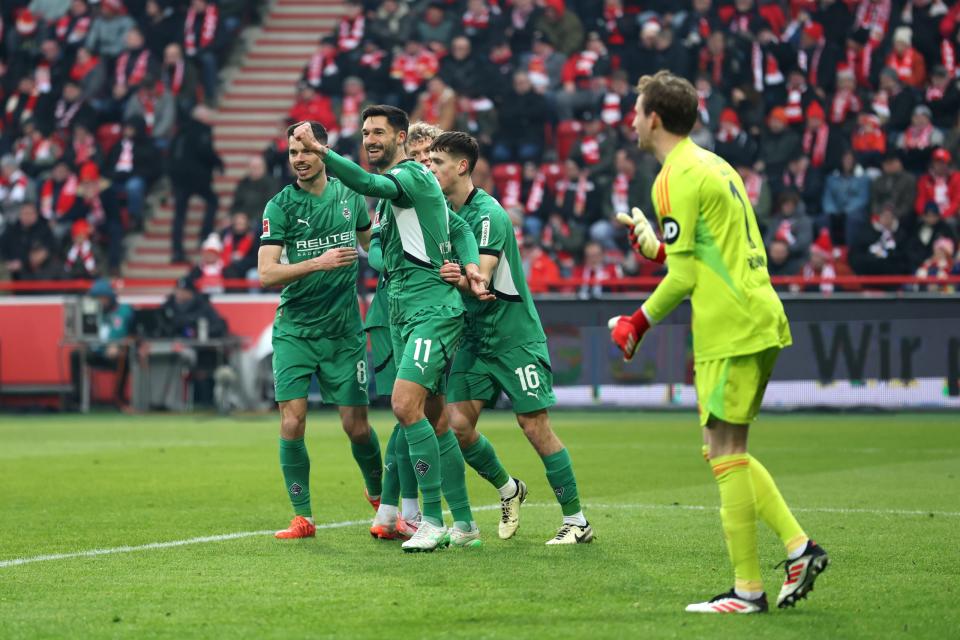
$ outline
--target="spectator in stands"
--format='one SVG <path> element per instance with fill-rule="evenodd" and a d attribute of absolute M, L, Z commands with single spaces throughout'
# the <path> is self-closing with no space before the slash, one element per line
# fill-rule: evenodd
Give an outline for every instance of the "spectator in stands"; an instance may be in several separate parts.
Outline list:
<path fill-rule="evenodd" d="M 75 391 L 75 403 L 79 405 L 81 357 L 85 356 L 86 364 L 91 368 L 116 372 L 116 381 L 113 400 L 118 407 L 126 407 L 125 393 L 128 369 L 129 343 L 128 339 L 132 332 L 134 311 L 131 306 L 125 303 L 120 303 L 108 279 L 101 278 L 93 283 L 88 294 L 99 302 L 100 312 L 98 320 L 98 336 L 102 344 L 94 345 L 83 351 L 76 350 L 71 353 L 71 375 Z"/>
<path fill-rule="evenodd" d="M 399 87 L 397 100 L 401 107 L 409 111 L 415 103 L 419 92 L 424 86 L 427 80 L 435 75 L 439 69 L 439 63 L 436 55 L 424 46 L 420 41 L 410 39 L 405 45 L 404 49 L 394 57 L 390 71 L 390 76 Z"/>
<path fill-rule="evenodd" d="M 843 145 L 839 132 L 832 131 L 826 120 L 824 111 L 819 102 L 811 102 L 806 111 L 806 125 L 801 144 L 802 151 L 810 160 L 810 169 L 824 177 L 840 166 L 840 161 Z"/>
<path fill-rule="evenodd" d="M 43 94 L 50 94 L 51 100 L 61 93 L 63 84 L 67 74 L 66 64 L 57 40 L 50 38 L 42 41 L 40 49 L 41 53 L 40 57 L 36 60 L 33 72 L 38 93 Z"/>
<path fill-rule="evenodd" d="M 72 129 L 75 123 L 83 123 L 88 129 L 92 127 L 96 120 L 96 115 L 92 107 L 83 96 L 81 88 L 77 81 L 69 78 L 64 85 L 62 94 L 55 104 L 52 114 L 51 128 L 62 137 L 67 136 Z"/>
<path fill-rule="evenodd" d="M 790 251 L 789 244 L 784 240 L 774 240 L 767 245 L 768 263 L 767 262 L 768 271 L 771 277 L 797 275 L 798 263 L 790 259 Z M 777 290 L 783 290 L 785 287 L 777 286 Z"/>
<path fill-rule="evenodd" d="M 223 245 L 220 236 L 214 233 L 207 237 L 201 245 L 201 254 L 198 264 L 193 267 L 188 276 L 198 291 L 203 294 L 223 293 L 225 289 L 224 280 L 225 276 L 224 272 Z"/>
<path fill-rule="evenodd" d="M 113 91 L 113 97 L 119 104 L 118 110 L 121 114 L 128 97 L 134 93 L 147 78 L 153 78 L 157 77 L 159 70 L 158 62 L 146 47 L 142 32 L 136 26 L 127 31 L 126 38 L 126 48 L 118 57 L 115 64 Z"/>
<path fill-rule="evenodd" d="M 331 144 L 335 144 L 338 136 L 337 120 L 330 97 L 317 91 L 313 86 L 305 82 L 301 82 L 298 87 L 296 100 L 289 112 L 287 118 L 295 122 L 314 121 L 322 123 L 331 135 Z"/>
<path fill-rule="evenodd" d="M 615 155 L 615 173 L 609 198 L 604 203 L 604 216 L 608 219 L 614 218 L 618 212 L 630 212 L 632 206 L 637 206 L 649 216 L 655 214 L 650 201 L 650 195 L 653 184 L 652 176 L 638 170 L 637 159 L 632 152 L 625 149 L 618 149 Z"/>
<path fill-rule="evenodd" d="M 829 112 L 828 121 L 831 126 L 840 128 L 845 133 L 852 131 L 858 115 L 863 110 L 863 105 L 857 91 L 855 73 L 849 65 L 843 64 L 836 70 L 836 89 L 829 103 Z"/>
<path fill-rule="evenodd" d="M 48 178 L 41 184 L 39 196 L 40 212 L 44 219 L 51 224 L 59 237 L 64 237 L 77 215 L 76 206 L 79 181 L 68 163 L 61 159 L 54 166 Z"/>
<path fill-rule="evenodd" d="M 23 125 L 34 118 L 37 113 L 43 113 L 46 109 L 49 102 L 49 96 L 41 96 L 37 90 L 35 80 L 31 74 L 21 77 L 17 85 L 17 90 L 10 95 L 6 102 L 3 118 L 3 129 L 6 136 L 10 138 L 15 138 L 21 135 Z"/>
<path fill-rule="evenodd" d="M 888 137 L 901 133 L 909 127 L 916 102 L 913 92 L 905 89 L 895 69 L 887 67 L 880 72 L 879 89 L 874 95 L 871 105 L 872 109 L 884 122 L 887 129 Z"/>
<path fill-rule="evenodd" d="M 543 152 L 544 136 L 544 128 L 547 121 L 547 104 L 544 97 L 534 92 L 528 74 L 524 72 L 516 72 L 513 79 L 513 90 L 496 106 L 499 118 L 498 135 L 492 154 L 494 162 L 539 162 Z"/>
<path fill-rule="evenodd" d="M 68 279 L 94 279 L 100 275 L 100 267 L 102 263 L 98 248 L 91 240 L 92 230 L 88 222 L 84 219 L 80 219 L 73 222 L 70 229 L 70 235 L 71 241 L 66 253 L 66 258 L 64 262 L 64 277 Z"/>
<path fill-rule="evenodd" d="M 747 132 L 743 130 L 740 119 L 735 110 L 728 107 L 721 112 L 719 129 L 716 134 L 715 147 L 714 151 L 732 165 L 753 165 L 757 155 L 757 147 L 756 143 Z"/>
<path fill-rule="evenodd" d="M 32 247 L 39 243 L 47 246 L 48 252 L 52 253 L 56 246 L 56 242 L 50 227 L 46 220 L 39 216 L 35 202 L 27 201 L 20 205 L 17 220 L 7 226 L 3 234 L 0 238 L 0 253 L 4 261 L 7 274 L 14 280 L 21 280 L 29 269 L 29 254 Z"/>
<path fill-rule="evenodd" d="M 346 10 L 336 29 L 338 51 L 349 55 L 355 52 L 364 38 L 366 27 L 366 19 L 362 0 L 346 0 Z"/>
<path fill-rule="evenodd" d="M 102 0 L 99 14 L 92 22 L 85 44 L 85 48 L 90 50 L 93 55 L 103 57 L 113 61 L 124 51 L 127 32 L 136 26 L 134 20 L 128 15 L 122 0 Z"/>
<path fill-rule="evenodd" d="M 569 10 L 563 0 L 544 0 L 544 10 L 535 23 L 535 28 L 548 36 L 560 53 L 569 56 L 579 49 L 583 43 L 584 37 L 584 30 L 580 19 L 573 10 Z M 599 33 L 596 37 L 599 41 Z"/>
<path fill-rule="evenodd" d="M 928 165 L 934 148 L 943 146 L 945 139 L 943 133 L 932 124 L 930 108 L 925 105 L 919 105 L 914 109 L 910 126 L 898 137 L 896 146 L 903 160 L 904 167 L 913 174 L 920 174 Z"/>
<path fill-rule="evenodd" d="M 542 14 L 542 9 L 537 7 L 534 0 L 513 0 L 506 16 L 506 35 L 509 41 L 509 46 L 511 50 L 519 54 L 531 50 L 533 32 L 538 31 L 544 31 L 538 27 L 539 19 Z"/>
<path fill-rule="evenodd" d="M 9 220 L 16 217 L 19 209 L 24 202 L 35 198 L 35 188 L 33 183 L 27 175 L 20 169 L 19 164 L 13 155 L 5 155 L 0 160 L 0 212 Z"/>
<path fill-rule="evenodd" d="M 584 111 L 594 110 L 601 101 L 606 89 L 605 77 L 610 74 L 611 62 L 604 44 L 596 32 L 591 32 L 587 39 L 584 50 L 569 56 L 561 71 L 562 84 L 559 92 L 555 94 L 557 117 L 561 120 L 567 120 Z"/>
<path fill-rule="evenodd" d="M 764 175 L 747 165 L 736 165 L 735 169 L 743 181 L 747 195 L 753 209 L 761 233 L 765 233 L 768 226 L 772 208 L 772 196 L 770 187 Z"/>
<path fill-rule="evenodd" d="M 451 44 L 450 53 L 440 62 L 439 77 L 452 89 L 459 94 L 473 94 L 480 79 L 480 75 L 484 72 L 477 59 L 473 54 L 470 40 L 465 36 L 461 35 L 454 38 Z"/>
<path fill-rule="evenodd" d="M 267 173 L 267 166 L 263 157 L 254 155 L 249 161 L 247 174 L 238 182 L 231 206 L 231 213 L 244 212 L 252 212 L 258 222 L 262 216 L 266 204 L 281 188 L 280 181 L 275 177 Z"/>
<path fill-rule="evenodd" d="M 452 16 L 447 14 L 443 2 L 431 2 L 424 10 L 421 19 L 416 21 L 414 27 L 414 38 L 426 43 L 428 49 L 440 57 L 446 54 L 448 44 L 455 33 L 456 24 Z"/>
<path fill-rule="evenodd" d="M 371 96 L 371 100 L 381 100 L 392 91 L 391 87 L 393 82 L 390 76 L 390 71 L 392 67 L 392 58 L 390 53 L 382 49 L 374 41 L 368 41 L 363 43 L 363 49 L 355 73 L 363 83 L 366 91 Z"/>
<path fill-rule="evenodd" d="M 220 29 L 218 8 L 214 3 L 207 0 L 191 0 L 190 5 L 185 17 L 183 42 L 185 55 L 200 68 L 205 102 L 209 105 L 216 105 L 219 71 L 217 58 L 220 47 Z"/>
<path fill-rule="evenodd" d="M 361 128 L 360 115 L 366 107 L 372 104 L 368 99 L 363 82 L 357 76 L 349 76 L 343 82 L 343 94 L 336 107 L 339 134 L 337 150 L 341 155 L 356 157 L 360 148 L 361 138 Z"/>
<path fill-rule="evenodd" d="M 78 188 L 78 195 L 76 219 L 85 218 L 102 238 L 106 238 L 108 265 L 111 274 L 117 274 L 123 257 L 123 232 L 118 201 L 115 188 L 109 181 L 102 178 L 96 164 L 88 161 L 80 167 L 78 174 L 80 181 Z"/>
<path fill-rule="evenodd" d="M 19 277 L 19 281 L 48 281 L 61 279 L 64 274 L 63 265 L 56 252 L 49 244 L 41 240 L 35 240 L 29 247 L 26 264 Z"/>
<path fill-rule="evenodd" d="M 452 130 L 456 114 L 456 93 L 447 86 L 441 78 L 435 76 L 428 81 L 425 90 L 420 93 L 416 106 L 410 117 L 414 121 L 419 120 L 434 123 L 443 131 Z"/>
<path fill-rule="evenodd" d="M 916 271 L 916 276 L 922 278 L 931 278 L 944 279 L 951 276 L 954 268 L 954 252 L 955 242 L 951 238 L 942 237 L 933 242 L 933 255 L 922 263 Z M 956 288 L 952 286 L 946 286 L 928 285 L 922 289 L 931 291 L 952 292 Z"/>
<path fill-rule="evenodd" d="M 11 77 L 16 78 L 32 73 L 35 59 L 39 53 L 41 37 L 38 18 L 28 10 L 21 10 L 16 16 L 14 28 L 8 30 L 6 35 L 8 39 L 6 46 L 7 62 Z"/>
<path fill-rule="evenodd" d="M 20 167 L 30 178 L 36 178 L 51 168 L 56 160 L 61 156 L 63 151 L 58 141 L 51 135 L 48 129 L 39 127 L 37 121 L 31 119 L 24 122 L 21 131 L 21 135 L 14 143 L 13 148 Z"/>
<path fill-rule="evenodd" d="M 171 3 L 158 0 L 146 0 L 144 7 L 144 16 L 141 23 L 147 47 L 151 52 L 153 58 L 157 60 L 164 59 L 168 48 L 171 44 L 177 44 L 178 48 L 183 34 L 183 15 Z"/>
<path fill-rule="evenodd" d="M 192 195 L 199 195 L 205 200 L 206 206 L 200 234 L 201 239 L 206 238 L 213 229 L 219 200 L 212 187 L 213 171 L 223 172 L 224 165 L 213 146 L 213 135 L 211 125 L 213 113 L 207 106 L 201 105 L 195 107 L 190 117 L 180 127 L 170 149 L 168 174 L 173 187 L 175 206 L 172 239 L 172 263 L 184 263 L 183 236 L 189 201 Z"/>
<path fill-rule="evenodd" d="M 600 243 L 592 240 L 584 245 L 582 263 L 575 268 L 572 277 L 579 282 L 576 294 L 579 299 L 599 298 L 604 292 L 611 292 L 610 284 L 604 285 L 607 281 L 624 277 L 620 265 L 608 263 L 605 258 L 604 249 Z"/>
<path fill-rule="evenodd" d="M 339 51 L 337 47 L 337 39 L 331 35 L 321 38 L 318 48 L 310 58 L 303 70 L 300 83 L 308 85 L 317 91 L 322 91 L 325 98 L 340 94 L 342 73 L 338 62 L 339 58 Z"/>
<path fill-rule="evenodd" d="M 871 224 L 866 227 L 857 241 L 852 244 L 849 255 L 850 267 L 859 275 L 893 275 L 908 274 L 910 270 L 908 262 L 906 226 L 900 224 L 891 203 L 882 204 L 871 220 Z"/>
<path fill-rule="evenodd" d="M 854 238 L 860 236 L 860 230 L 867 224 L 870 198 L 870 180 L 858 164 L 852 150 L 847 150 L 842 155 L 841 166 L 827 177 L 823 197 L 822 214 L 817 221 L 817 227 L 829 229 L 832 240 L 838 244 L 846 245 Z"/>
<path fill-rule="evenodd" d="M 222 247 L 223 277 L 228 278 L 247 278 L 251 270 L 255 270 L 257 266 L 257 253 L 259 245 L 258 233 L 250 226 L 250 218 L 245 211 L 236 211 L 232 214 L 230 226 L 222 232 Z"/>
<path fill-rule="evenodd" d="M 477 51 L 484 52 L 490 48 L 494 34 L 498 34 L 504 32 L 503 15 L 499 6 L 491 6 L 487 0 L 467 0 L 466 9 L 462 15 L 460 27 L 463 34 L 470 39 L 472 45 Z"/>
<path fill-rule="evenodd" d="M 365 42 L 377 42 L 387 50 L 391 50 L 396 47 L 401 47 L 410 38 L 416 17 L 412 12 L 408 3 L 397 0 L 384 0 L 373 13 L 367 27 L 368 33 L 368 38 Z"/>
<path fill-rule="evenodd" d="M 816 22 L 810 21 L 802 28 L 797 61 L 798 68 L 803 71 L 810 86 L 819 92 L 822 100 L 828 94 L 833 92 L 836 78 L 836 71 L 840 58 L 840 52 L 835 43 L 826 41 L 823 25 Z"/>
<path fill-rule="evenodd" d="M 958 112 L 960 112 L 960 91 L 952 80 L 946 68 L 942 64 L 933 68 L 930 83 L 926 88 L 924 95 L 925 102 L 931 110 L 933 125 L 942 131 L 948 130 L 955 125 Z"/>
<path fill-rule="evenodd" d="M 99 110 L 103 108 L 104 93 L 107 87 L 107 69 L 101 58 L 82 46 L 77 52 L 74 64 L 71 69 L 69 75 L 70 79 L 79 84 L 81 89 L 81 98 L 91 104 L 94 108 Z"/>
<path fill-rule="evenodd" d="M 476 93 L 490 97 L 498 105 L 509 96 L 513 81 L 513 75 L 518 68 L 509 42 L 505 40 L 496 42 L 488 53 L 486 63 L 487 71 L 483 76 L 481 85 L 477 87 Z"/>
<path fill-rule="evenodd" d="M 86 0 L 72 0 L 69 4 L 68 12 L 61 16 L 56 22 L 54 28 L 54 34 L 65 50 L 69 58 L 73 58 L 77 50 L 82 46 L 86 39 L 93 20 L 88 4 Z"/>
<path fill-rule="evenodd" d="M 801 145 L 800 136 L 789 127 L 786 112 L 783 107 L 776 107 L 770 111 L 767 120 L 767 126 L 760 140 L 756 170 L 764 172 L 773 186 L 782 182 L 783 173 L 791 159 L 798 157 L 801 153 Z"/>
<path fill-rule="evenodd" d="M 944 221 L 953 226 L 957 227 L 957 213 L 960 206 L 960 173 L 950 167 L 951 157 L 948 151 L 941 148 L 935 150 L 932 154 L 928 172 L 920 177 L 916 185 L 916 198 L 914 204 L 914 209 L 918 215 L 923 215 L 929 202 L 934 202 Z"/>
<path fill-rule="evenodd" d="M 75 123 L 73 129 L 73 133 L 69 148 L 65 152 L 64 158 L 72 167 L 80 167 L 88 162 L 92 162 L 96 165 L 99 165 L 103 159 L 97 142 L 91 130 L 85 125 L 81 123 Z"/>
<path fill-rule="evenodd" d="M 455 120 L 454 129 L 467 132 L 476 138 L 483 154 L 488 154 L 492 146 L 498 120 L 493 101 L 486 96 L 472 97 L 460 95 L 457 99 L 457 115 Z"/>
<path fill-rule="evenodd" d="M 804 280 L 811 283 L 803 287 L 797 285 L 791 286 L 791 291 L 819 292 L 825 294 L 831 294 L 834 290 L 834 281 L 837 275 L 834 263 L 833 246 L 827 229 L 821 229 L 816 241 L 811 245 L 809 261 L 802 267 L 801 274 Z M 815 280 L 820 280 L 819 284 L 811 281 Z"/>
<path fill-rule="evenodd" d="M 955 231 L 944 221 L 935 202 L 931 201 L 926 204 L 924 211 L 919 215 L 917 227 L 911 236 L 907 246 L 908 262 L 912 269 L 918 268 L 922 263 L 933 255 L 934 244 L 941 238 L 945 238 L 955 241 L 957 236 Z"/>
<path fill-rule="evenodd" d="M 179 43 L 174 42 L 167 45 L 163 53 L 163 64 L 161 70 L 161 79 L 168 92 L 174 97 L 179 111 L 188 113 L 197 103 L 198 80 L 196 68 L 184 59 L 182 47 Z"/>
<path fill-rule="evenodd" d="M 572 158 L 568 158 L 563 165 L 564 175 L 556 184 L 554 204 L 554 210 L 560 214 L 564 220 L 573 226 L 579 227 L 587 232 L 602 213 L 601 207 L 602 197 L 597 185 L 590 179 L 588 170 Z"/>
<path fill-rule="evenodd" d="M 887 139 L 879 117 L 873 114 L 861 113 L 857 120 L 857 126 L 852 136 L 851 145 L 859 164 L 867 168 L 876 170 L 882 163 L 887 151 Z"/>
<path fill-rule="evenodd" d="M 127 210 L 136 229 L 142 229 L 144 221 L 144 203 L 149 188 L 160 174 L 161 168 L 156 148 L 146 134 L 146 124 L 142 116 L 134 116 L 125 121 L 121 140 L 115 145 L 106 161 L 105 168 L 119 195 L 126 198 Z"/>
<path fill-rule="evenodd" d="M 558 281 L 561 277 L 560 269 L 556 262 L 551 258 L 543 246 L 534 237 L 525 237 L 522 246 L 522 261 L 525 274 L 531 293 L 545 293 L 550 291 L 550 284 Z"/>
<path fill-rule="evenodd" d="M 885 62 L 886 66 L 895 70 L 901 82 L 909 87 L 917 89 L 921 88 L 926 80 L 926 66 L 923 56 L 912 46 L 913 32 L 909 26 L 900 26 L 894 32 L 892 49 Z"/>
<path fill-rule="evenodd" d="M 608 192 L 613 180 L 615 171 L 615 159 L 617 148 L 617 142 L 613 134 L 604 122 L 592 110 L 583 114 L 583 128 L 579 137 L 571 150 L 570 158 L 585 169 L 588 179 L 593 182 L 597 189 L 604 192 Z"/>
<path fill-rule="evenodd" d="M 586 238 L 584 226 L 576 224 L 568 223 L 560 213 L 553 212 L 549 215 L 541 235 L 540 242 L 545 250 L 549 251 L 567 275 L 571 272 L 575 257 L 581 255 Z"/>
<path fill-rule="evenodd" d="M 520 56 L 519 67 L 528 73 L 534 89 L 537 93 L 552 96 L 560 89 L 563 82 L 567 59 L 561 54 L 557 52 L 549 36 L 542 32 L 538 31 L 533 34 L 532 51 Z"/>
<path fill-rule="evenodd" d="M 883 173 L 872 181 L 870 188 L 870 211 L 878 211 L 883 203 L 892 203 L 896 217 L 899 221 L 909 223 L 910 219 L 915 215 L 914 211 L 917 182 L 915 177 L 904 170 L 900 156 L 893 152 L 889 152 L 884 158 L 881 167 Z"/>
<path fill-rule="evenodd" d="M 154 76 L 148 75 L 140 86 L 127 102 L 124 114 L 124 120 L 129 122 L 135 119 L 142 119 L 145 124 L 145 133 L 152 141 L 156 150 L 163 152 L 168 148 L 173 135 L 176 122 L 177 105 L 172 94 L 166 89 L 165 85 Z"/>
<path fill-rule="evenodd" d="M 792 274 L 798 273 L 802 265 L 807 261 L 810 246 L 813 239 L 813 223 L 805 212 L 798 194 L 792 190 L 786 190 L 779 195 L 775 214 L 771 220 L 765 238 L 765 244 L 769 246 L 776 241 L 785 243 L 788 250 L 786 269 Z"/>

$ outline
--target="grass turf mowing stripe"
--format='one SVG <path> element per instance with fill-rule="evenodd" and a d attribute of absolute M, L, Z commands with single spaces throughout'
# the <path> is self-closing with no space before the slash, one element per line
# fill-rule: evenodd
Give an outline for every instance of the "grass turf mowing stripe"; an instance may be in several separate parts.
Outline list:
<path fill-rule="evenodd" d="M 100 549 L 0 560 L 0 569 L 30 563 L 125 553 L 232 540 L 250 537 L 272 535 L 273 529 L 196 537 L 188 539 Z M 791 508 L 794 512 L 909 516 L 925 516 L 960 517 L 960 512 L 919 510 L 813 507 L 815 508 Z M 720 507 L 703 505 L 659 504 L 613 504 L 598 503 L 585 505 L 589 509 L 662 510 L 716 511 Z M 353 520 L 315 525 L 318 530 L 344 528 L 368 523 L 370 520 Z M 523 508 L 543 508 L 556 507 L 556 503 L 526 503 Z M 487 511 L 501 508 L 499 504 L 474 507 L 473 511 Z"/>

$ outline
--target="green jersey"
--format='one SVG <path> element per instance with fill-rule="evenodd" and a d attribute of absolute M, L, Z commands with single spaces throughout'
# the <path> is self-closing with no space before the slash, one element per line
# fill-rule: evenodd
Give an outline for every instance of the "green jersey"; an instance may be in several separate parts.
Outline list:
<path fill-rule="evenodd" d="M 364 323 L 364 328 L 369 329 L 380 327 L 389 327 L 389 308 L 387 288 L 388 277 L 384 269 L 378 277 L 375 293 L 368 308 Z M 382 268 L 382 253 L 379 224 L 373 227 L 370 248 L 368 254 L 371 266 L 380 272 Z M 382 200 L 377 203 L 377 220 L 379 220 L 383 204 Z M 379 258 L 376 262 L 380 269 L 374 267 L 374 252 L 379 252 Z"/>
<path fill-rule="evenodd" d="M 735 170 L 719 156 L 700 147 L 688 138 L 676 145 L 667 156 L 653 186 L 653 200 L 663 234 L 669 269 L 672 256 L 687 255 L 694 257 L 695 281 L 691 296 L 694 357 L 697 362 L 761 352 L 771 347 L 784 347 L 791 344 L 791 335 L 782 303 L 771 285 L 762 238 L 742 180 Z"/>
<path fill-rule="evenodd" d="M 477 240 L 480 254 L 498 257 L 498 262 L 492 275 L 490 287 L 497 299 L 491 302 L 482 302 L 471 296 L 464 296 L 467 312 L 464 336 L 465 344 L 479 355 L 499 354 L 519 346 L 546 340 L 539 317 L 528 288 L 512 223 L 508 215 L 495 198 L 479 188 L 474 188 L 457 214 L 469 224 Z"/>
<path fill-rule="evenodd" d="M 368 230 L 371 225 L 364 198 L 344 186 L 340 181 L 331 178 L 321 196 L 316 196 L 293 184 L 284 188 L 267 203 L 263 216 L 261 244 L 283 246 L 281 262 L 293 264 L 317 257 L 332 248 L 356 246 L 356 232 Z M 349 266 L 327 271 L 314 272 L 284 287 L 274 323 L 274 335 L 333 338 L 357 334 L 362 329 L 356 287 L 359 266 L 355 263 Z"/>
<path fill-rule="evenodd" d="M 382 175 L 395 183 L 400 194 L 397 198 L 385 201 L 380 219 L 384 269 L 389 274 L 388 287 L 390 302 L 401 318 L 413 316 L 419 310 L 430 307 L 443 306 L 463 310 L 464 306 L 457 290 L 442 280 L 438 272 L 445 260 L 452 260 L 449 217 L 445 198 L 433 174 L 424 166 L 412 160 L 404 160 Z"/>

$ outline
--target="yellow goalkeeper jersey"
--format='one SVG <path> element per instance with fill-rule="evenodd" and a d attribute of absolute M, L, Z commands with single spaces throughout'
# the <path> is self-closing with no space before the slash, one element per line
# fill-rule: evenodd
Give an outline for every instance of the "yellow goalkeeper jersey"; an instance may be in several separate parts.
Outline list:
<path fill-rule="evenodd" d="M 668 154 L 653 186 L 653 199 L 666 249 L 668 269 L 671 254 L 692 253 L 695 265 L 695 282 L 691 295 L 694 356 L 696 361 L 706 361 L 759 352 L 771 347 L 785 347 L 792 343 L 788 322 L 781 302 L 771 285 L 763 242 L 745 187 L 739 175 L 726 161 L 685 138 Z"/>

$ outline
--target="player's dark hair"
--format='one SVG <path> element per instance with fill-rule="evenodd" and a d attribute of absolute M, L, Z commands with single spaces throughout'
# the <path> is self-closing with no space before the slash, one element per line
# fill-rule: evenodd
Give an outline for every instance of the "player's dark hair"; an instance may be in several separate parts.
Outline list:
<path fill-rule="evenodd" d="M 689 81 L 662 69 L 655 74 L 642 76 L 638 81 L 637 90 L 643 97 L 643 111 L 648 116 L 654 112 L 658 114 L 666 131 L 676 135 L 685 136 L 691 132 L 698 117 L 698 96 L 695 88 Z"/>
<path fill-rule="evenodd" d="M 317 141 L 322 144 L 327 144 L 328 140 L 328 133 L 325 127 L 321 123 L 314 121 L 303 121 L 292 124 L 288 127 L 286 131 L 287 138 L 293 136 L 296 128 L 305 122 L 307 122 L 311 125 L 312 132 Z"/>
<path fill-rule="evenodd" d="M 395 131 L 407 133 L 409 126 L 409 119 L 407 113 L 401 109 L 388 105 L 373 105 L 364 109 L 361 114 L 361 122 L 365 121 L 367 118 L 381 116 L 386 118 L 387 122 Z"/>
<path fill-rule="evenodd" d="M 472 174 L 479 157 L 479 148 L 476 139 L 472 136 L 463 132 L 455 131 L 443 133 L 435 138 L 428 151 L 437 152 L 446 153 L 452 156 L 468 160 L 468 173 Z"/>

